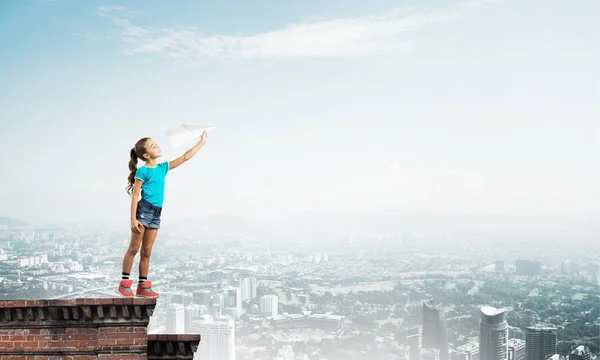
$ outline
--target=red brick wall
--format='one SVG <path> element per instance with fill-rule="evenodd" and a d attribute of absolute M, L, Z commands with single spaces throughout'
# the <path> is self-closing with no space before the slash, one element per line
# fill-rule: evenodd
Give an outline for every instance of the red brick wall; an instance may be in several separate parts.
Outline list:
<path fill-rule="evenodd" d="M 0 360 L 90 360 L 94 359 L 117 360 L 166 359 L 192 359 L 200 341 L 200 335 L 147 335 L 147 327 L 156 303 L 156 299 L 129 298 L 104 298 L 98 299 L 15 301 L 0 301 Z"/>
<path fill-rule="evenodd" d="M 0 301 L 0 359 L 14 360 L 19 359 L 35 360 L 46 359 L 71 359 L 75 360 L 100 359 L 147 359 L 147 325 L 156 303 L 156 299 L 79 299 L 77 300 L 45 301 Z"/>

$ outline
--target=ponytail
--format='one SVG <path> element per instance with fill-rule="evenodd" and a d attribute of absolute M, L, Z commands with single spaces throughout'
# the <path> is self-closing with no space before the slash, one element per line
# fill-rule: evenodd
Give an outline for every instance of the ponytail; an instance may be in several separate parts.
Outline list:
<path fill-rule="evenodd" d="M 135 151 L 135 148 L 132 148 L 130 152 L 130 156 L 129 167 L 130 172 L 128 178 L 128 185 L 126 188 L 128 195 L 132 195 L 132 189 L 134 184 L 135 176 L 137 169 L 138 158 Z"/>
<path fill-rule="evenodd" d="M 126 188 L 128 194 L 132 196 L 132 191 L 135 180 L 135 176 L 137 168 L 138 159 L 143 158 L 146 152 L 146 142 L 151 138 L 145 137 L 140 139 L 130 151 L 130 155 L 129 168 L 130 172 L 128 176 L 128 185 Z"/>

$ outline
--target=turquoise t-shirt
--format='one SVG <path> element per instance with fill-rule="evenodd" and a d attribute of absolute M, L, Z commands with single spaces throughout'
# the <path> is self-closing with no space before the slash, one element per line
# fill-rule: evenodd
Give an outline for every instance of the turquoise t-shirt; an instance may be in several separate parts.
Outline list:
<path fill-rule="evenodd" d="M 165 178 L 169 170 L 169 162 L 163 162 L 152 168 L 152 167 L 143 166 L 137 169 L 135 176 L 135 178 L 142 181 L 141 193 L 141 197 L 155 206 L 162 207 L 164 198 L 164 190 Z"/>

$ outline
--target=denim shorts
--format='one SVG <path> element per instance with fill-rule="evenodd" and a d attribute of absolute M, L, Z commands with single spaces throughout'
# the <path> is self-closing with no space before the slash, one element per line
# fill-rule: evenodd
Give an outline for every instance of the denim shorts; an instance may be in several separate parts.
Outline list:
<path fill-rule="evenodd" d="M 144 227 L 154 229 L 159 229 L 161 220 L 162 207 L 157 207 L 152 204 L 145 199 L 141 199 L 138 203 L 136 214 L 136 218 Z"/>

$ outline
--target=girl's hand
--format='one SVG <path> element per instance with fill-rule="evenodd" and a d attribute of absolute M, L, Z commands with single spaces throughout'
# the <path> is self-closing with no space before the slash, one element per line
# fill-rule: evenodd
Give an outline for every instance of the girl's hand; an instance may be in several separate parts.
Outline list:
<path fill-rule="evenodd" d="M 137 234 L 141 234 L 141 230 L 143 227 L 143 225 L 137 220 L 132 220 L 131 223 L 131 230 L 132 232 Z"/>
<path fill-rule="evenodd" d="M 207 139 L 207 130 L 205 129 L 202 134 L 200 140 L 200 141 L 202 144 L 206 143 Z"/>

